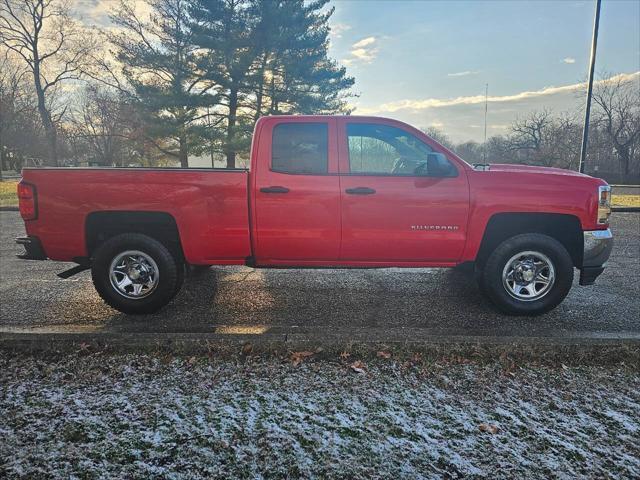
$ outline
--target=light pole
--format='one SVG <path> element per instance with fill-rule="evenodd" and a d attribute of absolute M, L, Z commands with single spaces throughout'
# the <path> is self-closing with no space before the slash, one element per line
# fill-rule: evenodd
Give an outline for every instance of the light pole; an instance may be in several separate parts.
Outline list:
<path fill-rule="evenodd" d="M 594 72 L 599 24 L 600 14 L 601 0 L 596 0 L 595 13 L 590 60 L 587 95 L 585 113 L 585 120 L 583 128 L 583 132 L 579 168 L 579 172 L 584 173 L 588 141 L 588 135 L 590 114 Z"/>

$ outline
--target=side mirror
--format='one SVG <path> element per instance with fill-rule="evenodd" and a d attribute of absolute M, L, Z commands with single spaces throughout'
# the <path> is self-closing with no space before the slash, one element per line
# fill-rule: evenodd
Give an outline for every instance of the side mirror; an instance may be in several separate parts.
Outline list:
<path fill-rule="evenodd" d="M 428 176 L 443 177 L 451 177 L 456 175 L 455 167 L 449 162 L 444 154 L 437 152 L 427 153 L 427 163 L 426 168 Z"/>

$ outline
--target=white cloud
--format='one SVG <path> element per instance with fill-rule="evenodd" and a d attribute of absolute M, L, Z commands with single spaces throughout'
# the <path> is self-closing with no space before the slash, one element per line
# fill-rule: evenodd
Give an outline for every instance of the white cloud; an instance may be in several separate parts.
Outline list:
<path fill-rule="evenodd" d="M 372 45 L 376 42 L 376 38 L 372 36 L 363 39 L 353 44 L 352 47 L 355 49 L 359 49 Z"/>
<path fill-rule="evenodd" d="M 363 48 L 359 48 L 351 51 L 352 56 L 356 57 L 358 59 L 368 62 L 372 61 L 375 58 L 376 52 L 375 50 L 371 50 Z"/>
<path fill-rule="evenodd" d="M 569 57 L 567 57 L 563 59 L 563 62 L 566 64 L 574 64 L 576 62 L 575 58 Z"/>
<path fill-rule="evenodd" d="M 460 77 L 465 76 L 474 75 L 479 73 L 479 71 L 463 71 L 459 72 L 453 73 L 448 73 L 447 76 L 450 77 Z"/>
<path fill-rule="evenodd" d="M 376 37 L 371 36 L 362 39 L 353 44 L 350 51 L 350 57 L 343 59 L 342 63 L 347 66 L 350 66 L 356 63 L 364 63 L 369 64 L 375 59 L 379 50 Z"/>
<path fill-rule="evenodd" d="M 87 26 L 93 24 L 111 29 L 114 28 L 110 20 L 109 16 L 116 13 L 119 8 L 119 2 L 110 0 L 70 0 L 71 10 L 72 15 L 83 22 Z M 146 2 L 140 1 L 134 1 L 132 5 L 137 16 L 144 21 L 148 20 L 153 11 L 152 5 Z"/>
<path fill-rule="evenodd" d="M 338 23 L 336 24 L 331 26 L 331 35 L 336 38 L 342 38 L 342 34 L 352 28 L 350 25 L 342 23 Z"/>
<path fill-rule="evenodd" d="M 422 99 L 406 99 L 385 103 L 373 108 L 359 108 L 356 113 L 363 114 L 391 113 L 404 110 L 409 111 L 420 111 L 433 108 L 449 107 L 460 105 L 472 105 L 484 103 L 485 99 L 485 95 L 476 95 L 474 96 L 466 96 L 447 99 L 438 99 L 434 98 Z M 497 96 L 488 96 L 488 103 L 495 103 L 514 102 L 541 97 L 563 93 L 574 92 L 584 88 L 584 83 L 574 84 L 556 87 L 548 87 L 534 91 L 526 91 L 511 95 Z M 613 77 L 607 81 L 616 81 L 619 79 L 625 82 L 640 78 L 640 71 L 635 73 L 625 74 L 620 74 Z M 596 83 L 606 81 L 602 80 Z"/>

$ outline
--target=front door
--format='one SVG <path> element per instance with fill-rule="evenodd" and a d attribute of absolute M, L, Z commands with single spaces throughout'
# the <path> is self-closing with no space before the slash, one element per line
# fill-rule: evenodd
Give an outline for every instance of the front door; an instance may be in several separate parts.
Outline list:
<path fill-rule="evenodd" d="M 322 265 L 337 261 L 339 257 L 340 239 L 340 200 L 335 119 L 329 118 L 313 121 L 289 117 L 282 119 L 273 118 L 266 121 L 258 135 L 259 141 L 257 156 L 255 182 L 253 186 L 255 215 L 254 220 L 254 249 L 258 265 Z"/>
<path fill-rule="evenodd" d="M 399 264 L 424 263 L 453 263 L 459 259 L 464 248 L 469 204 L 469 189 L 464 169 L 428 144 L 423 134 L 401 123 L 382 119 L 360 120 L 345 118 L 338 121 L 341 179 L 342 217 L 342 232 L 341 261 Z"/>

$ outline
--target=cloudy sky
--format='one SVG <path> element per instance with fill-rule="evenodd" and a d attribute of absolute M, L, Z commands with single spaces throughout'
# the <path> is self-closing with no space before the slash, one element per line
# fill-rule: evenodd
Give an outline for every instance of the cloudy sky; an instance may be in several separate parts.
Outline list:
<path fill-rule="evenodd" d="M 331 55 L 346 64 L 350 73 L 356 77 L 356 90 L 361 96 L 353 102 L 357 108 L 355 113 L 386 116 L 406 121 L 420 127 L 437 126 L 457 142 L 468 139 L 482 140 L 483 135 L 485 83 L 489 84 L 488 135 L 502 133 L 516 117 L 534 109 L 546 107 L 554 111 L 579 111 L 583 104 L 578 93 L 587 73 L 594 11 L 594 1 L 557 0 L 553 1 L 413 1 L 403 0 L 389 1 L 339 0 L 332 3 L 336 8 L 332 23 L 333 27 Z M 639 0 L 603 0 L 596 70 L 626 75 L 636 82 L 640 81 L 640 7 Z"/>
<path fill-rule="evenodd" d="M 555 112 L 582 112 L 584 101 L 580 94 L 587 73 L 594 13 L 594 0 L 493 0 L 331 0 L 336 12 L 332 18 L 331 55 L 347 67 L 356 80 L 355 114 L 379 115 L 400 119 L 419 127 L 437 126 L 455 141 L 473 140 L 482 141 L 484 128 L 484 100 L 485 84 L 489 85 L 488 135 L 504 133 L 514 119 L 534 109 L 548 108 Z M 640 0 L 603 0 L 596 71 L 622 75 L 640 84 Z M 117 5 L 117 0 L 74 0 L 76 11 L 88 24 L 107 25 L 107 13 Z"/>

